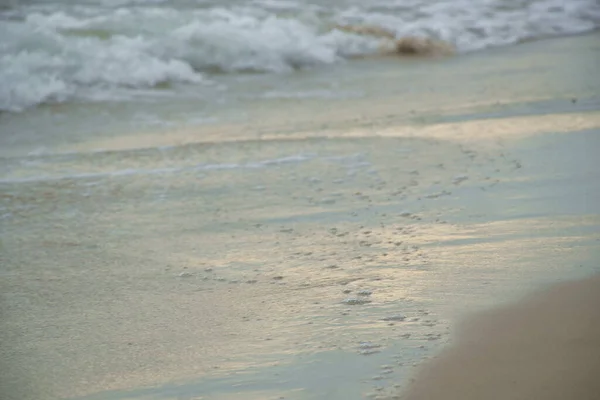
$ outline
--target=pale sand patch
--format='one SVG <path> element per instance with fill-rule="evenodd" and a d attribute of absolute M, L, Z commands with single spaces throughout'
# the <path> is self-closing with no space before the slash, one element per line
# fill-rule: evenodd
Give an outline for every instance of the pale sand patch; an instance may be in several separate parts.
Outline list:
<path fill-rule="evenodd" d="M 596 399 L 600 390 L 600 302 L 600 275 L 587 280 L 562 284 L 534 295 L 519 303 L 484 313 L 468 321 L 458 335 L 457 343 L 420 371 L 403 399 L 410 400 L 430 399 L 460 400 L 477 399 L 547 399 Z"/>

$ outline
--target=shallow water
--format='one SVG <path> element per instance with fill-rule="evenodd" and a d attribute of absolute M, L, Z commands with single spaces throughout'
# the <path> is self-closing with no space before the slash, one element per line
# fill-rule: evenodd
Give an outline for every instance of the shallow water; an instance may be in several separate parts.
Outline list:
<path fill-rule="evenodd" d="M 187 145 L 164 149 L 132 150 L 34 157 L 10 165 L 11 180 L 2 182 L 3 323 L 4 357 L 12 367 L 7 378 L 10 398 L 157 399 L 238 398 L 353 399 L 393 390 L 393 385 L 404 385 L 417 364 L 451 339 L 450 328 L 458 315 L 519 295 L 544 283 L 597 271 L 600 203 L 596 130 L 546 136 L 516 147 L 468 145 L 440 139 L 393 137 L 322 138 Z"/>

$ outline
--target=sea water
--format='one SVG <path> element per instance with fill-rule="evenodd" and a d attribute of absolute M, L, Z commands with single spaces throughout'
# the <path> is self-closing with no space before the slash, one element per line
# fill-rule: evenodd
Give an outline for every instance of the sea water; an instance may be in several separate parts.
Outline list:
<path fill-rule="evenodd" d="M 451 339 L 454 313 L 489 305 L 545 282 L 598 269 L 597 130 L 596 35 L 509 46 L 521 42 L 594 30 L 600 21 L 597 1 L 360 2 L 91 1 L 14 1 L 2 7 L 0 150 L 0 240 L 2 287 L 4 358 L 12 363 L 7 375 L 9 399 L 72 398 L 240 398 L 355 399 L 397 390 L 422 361 Z M 374 57 L 380 40 L 334 30 L 336 24 L 379 25 L 401 36 L 412 35 L 448 40 L 458 48 L 458 57 L 418 60 Z M 514 146 L 504 136 L 554 132 L 574 132 Z M 469 108 L 474 102 L 490 108 Z"/>
<path fill-rule="evenodd" d="M 441 39 L 452 44 L 462 53 L 538 39 L 582 33 L 596 29 L 600 24 L 600 5 L 594 0 L 451 1 L 447 0 L 381 0 L 368 2 L 352 0 L 234 0 L 222 1 L 200 0 L 34 0 L 18 1 L 4 0 L 0 12 L 0 110 L 7 112 L 24 112 L 45 104 L 89 102 L 116 104 L 147 102 L 164 109 L 173 103 L 192 103 L 196 121 L 189 113 L 185 115 L 188 123 L 208 122 L 215 104 L 226 105 L 236 101 L 260 98 L 321 97 L 350 96 L 357 93 L 336 87 L 335 76 L 324 84 L 307 89 L 286 87 L 284 78 L 276 86 L 266 89 L 259 83 L 269 79 L 263 75 L 309 73 L 323 67 L 345 63 L 350 58 L 372 54 L 377 51 L 381 39 L 337 30 L 336 25 L 371 25 L 387 29 L 398 37 L 413 36 Z M 135 117 L 140 125 L 162 124 L 184 117 L 167 111 L 158 116 L 139 113 Z"/>

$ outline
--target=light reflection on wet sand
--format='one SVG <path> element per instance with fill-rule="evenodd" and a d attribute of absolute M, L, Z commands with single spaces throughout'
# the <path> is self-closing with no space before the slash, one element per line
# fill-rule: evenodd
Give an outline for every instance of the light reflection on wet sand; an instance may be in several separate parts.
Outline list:
<path fill-rule="evenodd" d="M 566 166 L 563 171 L 575 187 L 565 190 L 555 172 L 539 167 L 547 162 L 535 146 L 520 144 L 527 135 L 567 131 L 539 141 L 545 146 L 575 156 L 597 144 L 598 112 L 568 112 L 543 116 L 522 116 L 405 127 L 373 120 L 372 127 L 280 134 L 261 134 L 261 140 L 202 143 L 175 135 L 144 142 L 145 149 L 132 149 L 115 139 L 115 151 L 3 158 L 0 197 L 2 224 L 2 355 L 10 398 L 30 399 L 77 398 L 99 399 L 190 398 L 360 398 L 362 394 L 406 380 L 414 366 L 448 340 L 455 315 L 520 294 L 537 285 L 597 269 L 600 223 L 598 205 L 597 162 Z M 85 143 L 87 150 L 112 143 Z M 572 195 L 590 200 L 575 205 Z M 59 150 L 83 150 L 76 145 Z M 403 322 L 388 319 L 403 314 Z"/>

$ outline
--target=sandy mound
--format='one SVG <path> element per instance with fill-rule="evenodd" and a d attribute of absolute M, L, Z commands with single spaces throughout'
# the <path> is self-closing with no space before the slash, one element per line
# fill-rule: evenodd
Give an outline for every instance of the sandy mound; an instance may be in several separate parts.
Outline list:
<path fill-rule="evenodd" d="M 404 400 L 493 400 L 498 399 L 524 400 L 528 399 L 563 400 L 571 399 L 586 400 L 598 399 L 600 391 L 600 309 L 600 275 L 585 281 L 563 284 L 533 296 L 520 303 L 482 314 L 468 322 L 459 334 L 456 345 L 443 352 L 441 356 L 421 370 L 405 395 L 398 397 Z"/>

